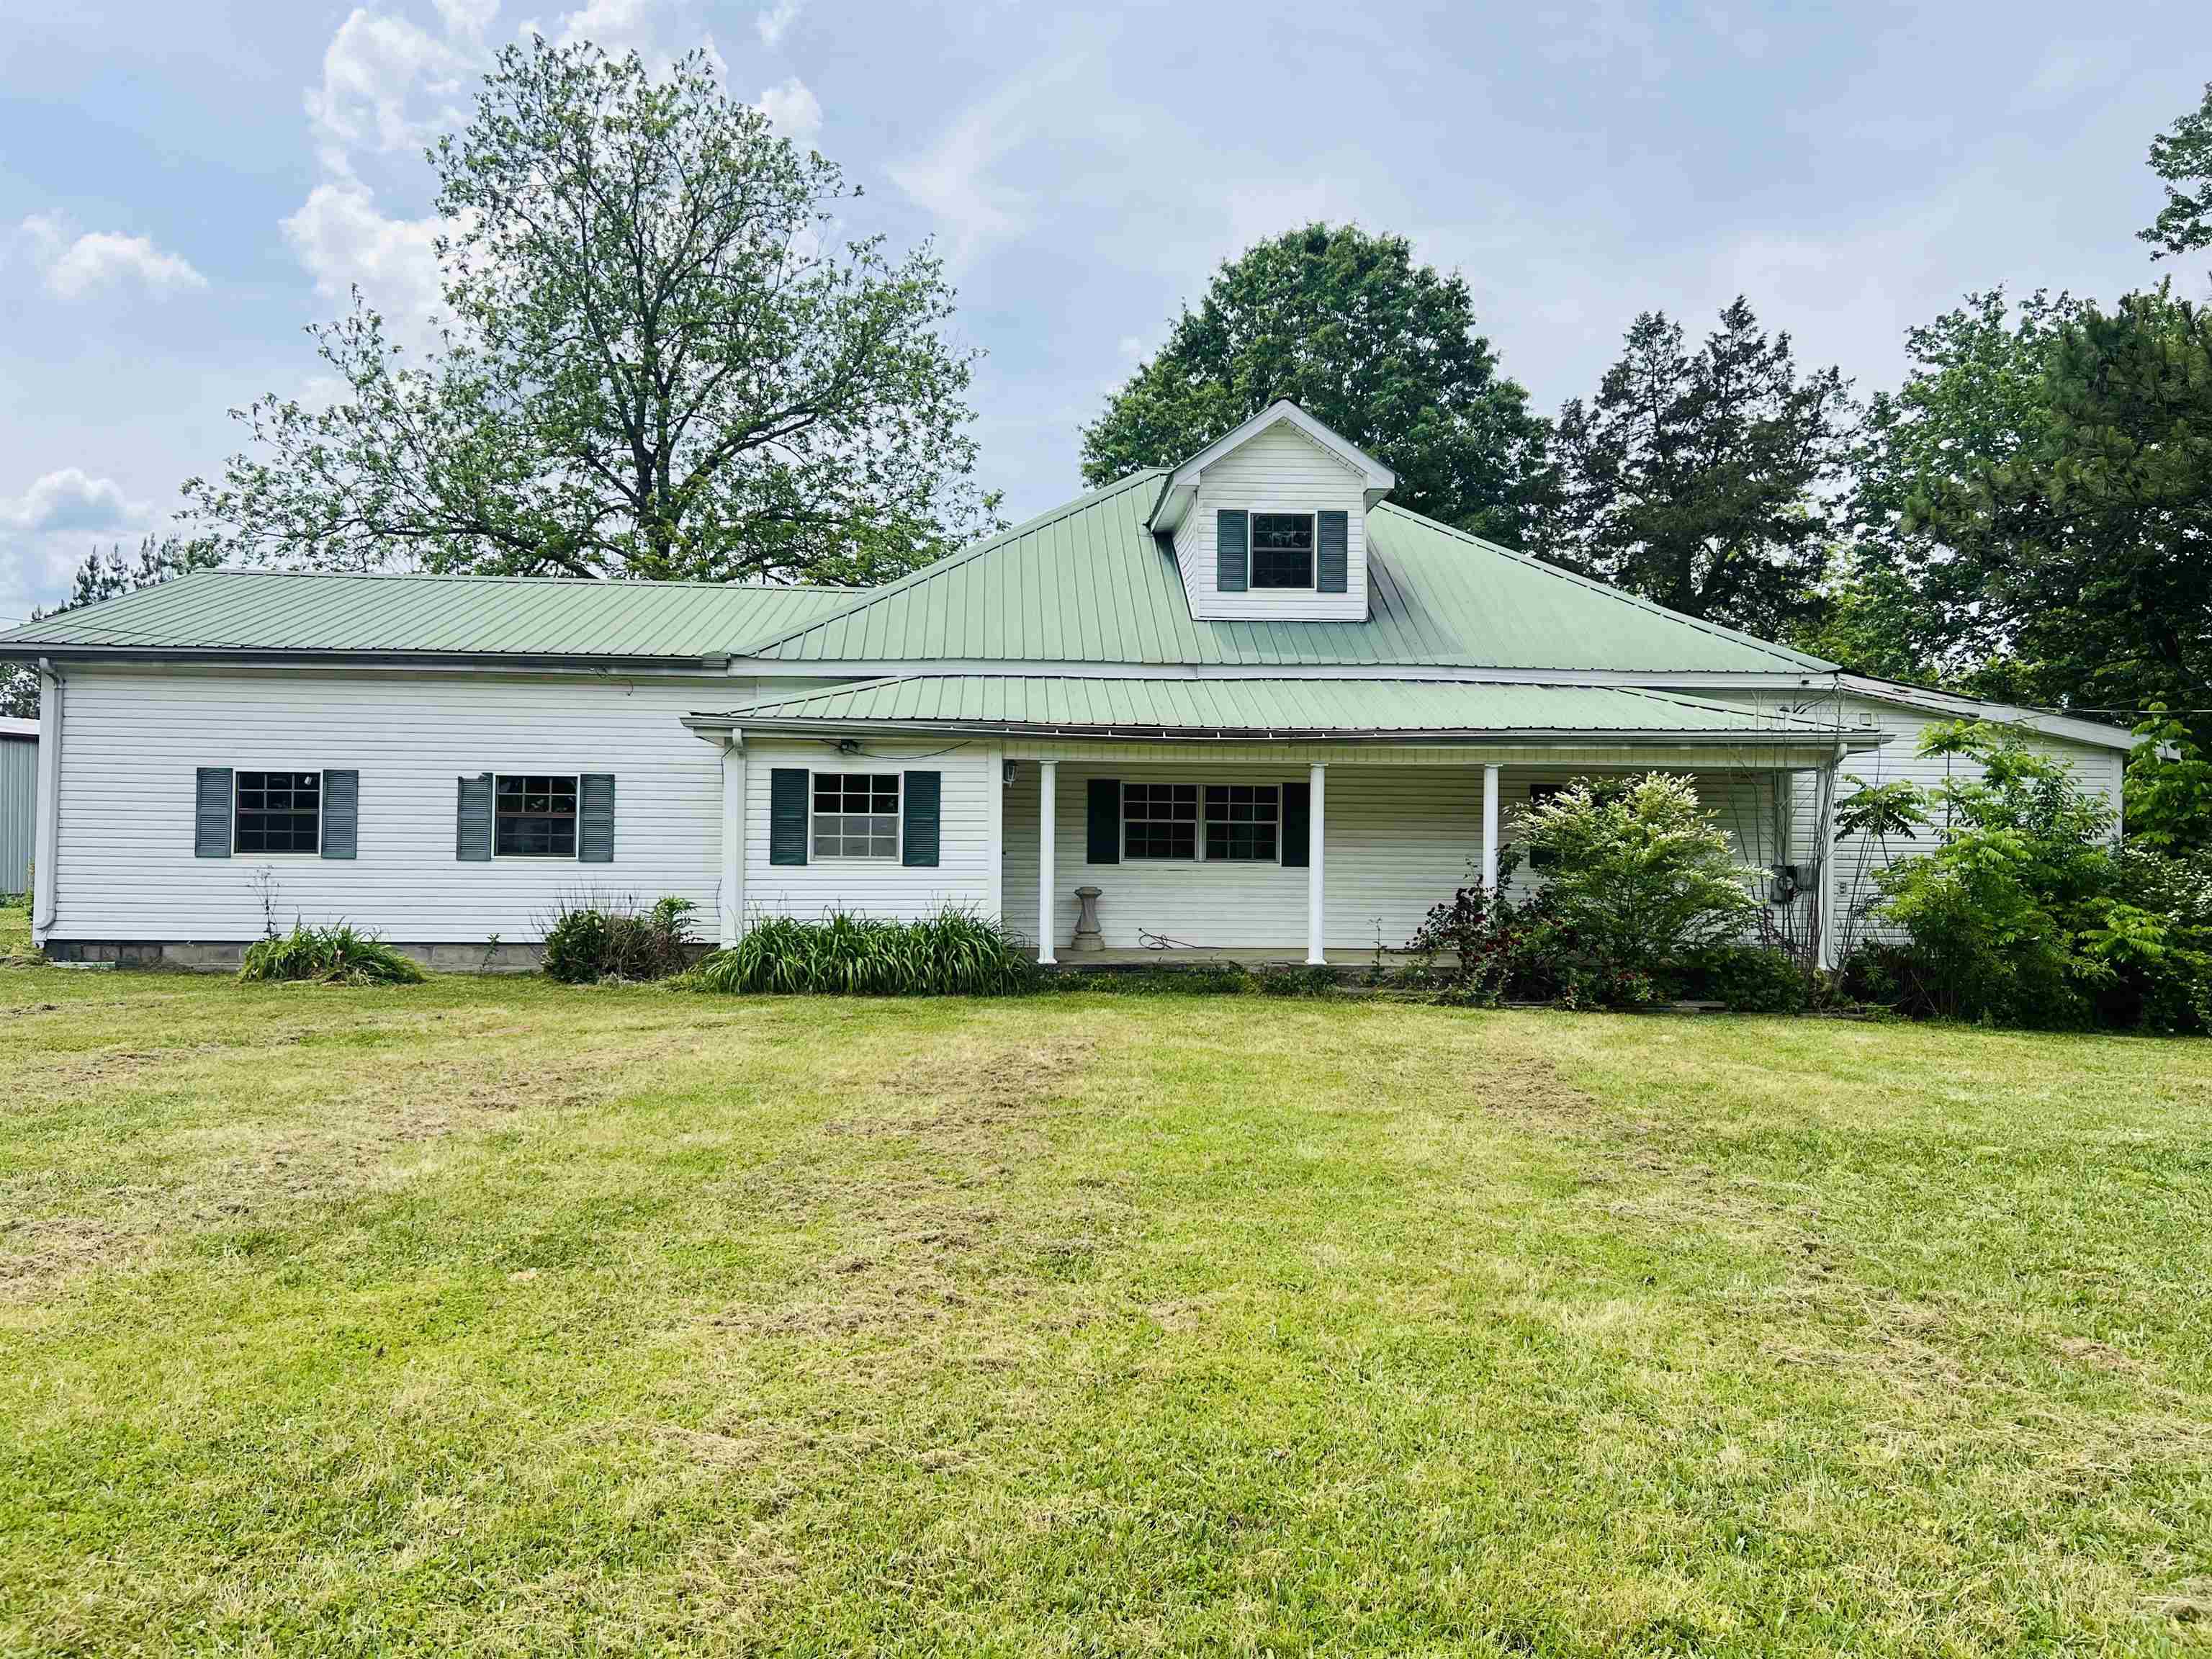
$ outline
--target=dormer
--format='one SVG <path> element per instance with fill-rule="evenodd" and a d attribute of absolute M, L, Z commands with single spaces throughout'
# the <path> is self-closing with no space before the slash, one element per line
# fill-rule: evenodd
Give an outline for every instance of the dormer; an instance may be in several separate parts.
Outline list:
<path fill-rule="evenodd" d="M 1172 538 L 1192 616 L 1196 620 L 1362 621 L 1369 614 L 1365 514 L 1395 486 L 1393 472 L 1291 402 L 1278 401 L 1177 467 L 1168 479 L 1149 523 L 1154 533 Z"/>

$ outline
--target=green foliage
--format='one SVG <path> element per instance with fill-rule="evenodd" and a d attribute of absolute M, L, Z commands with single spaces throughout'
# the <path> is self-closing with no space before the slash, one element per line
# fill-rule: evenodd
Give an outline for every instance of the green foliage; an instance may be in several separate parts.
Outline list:
<path fill-rule="evenodd" d="M 1848 383 L 1833 367 L 1800 377 L 1788 334 L 1766 335 L 1741 296 L 1721 313 L 1718 326 L 1694 354 L 1686 350 L 1681 325 L 1655 312 L 1639 315 L 1626 335 L 1625 356 L 1607 371 L 1590 404 L 1571 399 L 1560 412 L 1554 451 L 1564 478 L 1563 502 L 1543 550 L 1548 557 L 1684 612 L 1772 636 L 1814 613 L 1834 530 L 1826 487 L 1839 474 L 1851 412 Z"/>
<path fill-rule="evenodd" d="M 1583 780 L 1523 812 L 1516 826 L 1520 843 L 1531 855 L 1545 855 L 1547 878 L 1541 898 L 1545 927 L 1559 940 L 1562 959 L 1577 964 L 1606 1002 L 1654 1000 L 1690 963 L 1715 945 L 1740 934 L 1760 912 L 1747 884 L 1759 873 L 1738 864 L 1716 817 L 1702 806 L 1688 779 L 1654 772 L 1615 790 L 1598 792 Z"/>
<path fill-rule="evenodd" d="M 2212 560 L 2204 556 L 2204 524 L 2212 507 L 2212 316 L 2165 289 L 2125 296 L 2112 310 L 2036 295 L 2015 329 L 2004 329 L 2001 298 L 1985 295 L 1980 313 L 1945 318 L 1932 342 L 1915 331 L 1916 356 L 1942 354 L 1906 388 L 1916 410 L 1877 436 L 1875 472 L 1862 489 L 1902 516 L 1895 559 L 1919 595 L 1942 649 L 1989 665 L 1965 688 L 2083 709 L 2199 706 L 2212 676 Z M 2192 716 L 2200 739 L 2212 735 L 2212 723 Z"/>
<path fill-rule="evenodd" d="M 2187 726 L 2167 713 L 2163 703 L 2153 705 L 2146 719 L 2134 728 L 2137 739 L 2124 775 L 2123 818 L 2130 838 L 2145 847 L 2168 853 L 2212 848 L 2212 762 Z"/>
<path fill-rule="evenodd" d="M 781 916 L 753 921 L 736 946 L 710 954 L 685 979 L 694 989 L 721 993 L 991 996 L 1016 994 L 1030 989 L 1037 972 L 1024 945 L 994 921 L 956 908 L 912 923 L 872 919 L 836 911 L 813 922 Z"/>
<path fill-rule="evenodd" d="M 1057 994 L 1231 996 L 1249 994 L 1255 989 L 1254 975 L 1234 961 L 1202 961 L 1191 963 L 1166 963 L 1130 969 L 1088 969 L 1063 968 L 1059 972 L 1038 975 L 1034 989 Z"/>
<path fill-rule="evenodd" d="M 543 969 L 553 978 L 569 983 L 594 983 L 604 980 L 646 981 L 663 979 L 684 971 L 689 960 L 690 918 L 696 908 L 691 900 L 665 896 L 643 912 L 626 901 L 592 897 L 564 905 L 544 928 Z"/>
<path fill-rule="evenodd" d="M 1697 964 L 1696 981 L 1705 994 L 1723 1003 L 1731 1012 L 1784 1014 L 1804 1012 L 1812 1004 L 1815 982 L 1804 963 L 1787 951 L 1768 945 L 1731 942 L 1711 947 Z"/>
<path fill-rule="evenodd" d="M 1846 775 L 1846 781 L 1858 786 L 1851 794 L 1837 799 L 1834 810 L 1834 839 L 1874 842 L 1915 835 L 1930 823 L 1926 792 L 1905 779 L 1872 786 L 1853 775 Z"/>
<path fill-rule="evenodd" d="M 55 610 L 33 609 L 29 619 L 34 621 L 142 588 L 219 562 L 211 549 L 189 545 L 175 537 L 149 536 L 143 538 L 136 561 L 125 561 L 120 544 L 112 545 L 104 553 L 96 545 L 76 573 L 70 598 Z M 27 662 L 0 662 L 0 715 L 32 719 L 40 716 L 40 694 L 36 665 Z"/>
<path fill-rule="evenodd" d="M 1516 547 L 1527 545 L 1546 485 L 1542 422 L 1528 412 L 1525 390 L 1500 374 L 1492 343 L 1478 331 L 1470 290 L 1464 278 L 1415 264 L 1406 239 L 1315 223 L 1256 245 L 1220 267 L 1197 310 L 1184 309 L 1160 353 L 1139 368 L 1083 434 L 1082 465 L 1085 482 L 1101 484 L 1142 466 L 1178 464 L 1279 398 L 1291 399 L 1394 469 L 1398 504 Z"/>
<path fill-rule="evenodd" d="M 1876 918 L 1904 931 L 1907 943 L 1869 947 L 1868 962 L 1850 965 L 1846 986 L 1916 1014 L 2051 1028 L 2106 1024 L 2201 1030 L 2212 993 L 2212 865 L 2114 846 L 2111 807 L 2082 790 L 2062 762 L 2029 749 L 2012 729 L 1967 721 L 1928 731 L 1921 751 L 1971 760 L 1980 775 L 1956 775 L 1927 795 L 1940 842 L 1934 851 L 1880 871 Z"/>
<path fill-rule="evenodd" d="M 273 934 L 250 945 L 244 953 L 239 977 L 246 981 L 298 981 L 329 984 L 415 984 L 423 981 L 423 972 L 414 962 L 374 937 L 342 922 L 330 927 L 309 927 L 297 922 L 289 934 Z"/>
<path fill-rule="evenodd" d="M 428 356 L 410 365 L 358 293 L 349 316 L 313 331 L 325 372 L 343 389 L 326 404 L 269 395 L 241 412 L 257 450 L 232 459 L 220 481 L 188 481 L 191 515 L 214 542 L 244 556 L 356 568 L 401 559 L 429 569 L 715 580 L 771 575 L 866 583 L 901 574 L 997 523 L 994 500 L 976 493 L 968 393 L 973 359 L 943 337 L 954 296 L 927 249 L 893 264 L 878 238 L 840 244 L 838 223 L 853 197 L 835 164 L 777 136 L 760 111 L 726 95 L 696 52 L 656 80 L 639 58 L 533 40 L 501 51 L 466 131 L 433 147 L 445 314 Z"/>
<path fill-rule="evenodd" d="M 2148 151 L 2151 167 L 2164 182 L 2165 202 L 2153 225 L 2138 233 L 2139 239 L 2154 246 L 2154 258 L 2179 255 L 2212 246 L 2212 83 L 2206 84 L 2200 106 L 2178 118 L 2171 131 L 2154 137 Z"/>

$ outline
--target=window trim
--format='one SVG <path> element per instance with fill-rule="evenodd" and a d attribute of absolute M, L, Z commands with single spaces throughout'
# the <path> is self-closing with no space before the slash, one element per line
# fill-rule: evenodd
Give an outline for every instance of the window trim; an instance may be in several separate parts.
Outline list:
<path fill-rule="evenodd" d="M 241 767 L 234 763 L 230 767 L 232 788 L 230 811 L 230 857 L 247 859 L 320 859 L 325 832 L 326 787 L 326 767 L 307 768 L 295 766 L 256 765 Z M 239 800 L 242 776 L 248 770 L 264 775 L 273 773 L 288 773 L 297 775 L 312 771 L 317 779 L 316 843 L 313 851 L 242 851 L 238 845 Z"/>
<path fill-rule="evenodd" d="M 1148 787 L 1158 784 L 1176 784 L 1192 781 L 1182 778 L 1120 778 L 1121 809 L 1118 823 L 1120 861 L 1158 868 L 1171 869 L 1216 864 L 1229 867 L 1282 869 L 1285 847 L 1282 781 L 1277 778 L 1247 780 L 1200 775 L 1195 781 L 1197 815 L 1194 822 L 1194 852 L 1191 857 L 1158 857 L 1129 851 L 1128 792 L 1132 785 Z M 1276 805 L 1274 854 L 1269 859 L 1208 858 L 1206 846 L 1207 791 L 1216 787 L 1265 789 L 1273 793 Z"/>
<path fill-rule="evenodd" d="M 808 862 L 899 866 L 902 864 L 904 851 L 903 832 L 907 797 L 904 784 L 906 767 L 901 764 L 887 771 L 854 769 L 808 769 L 806 846 Z M 854 776 L 891 777 L 896 785 L 896 799 L 890 815 L 893 821 L 893 848 L 888 854 L 823 854 L 816 851 L 816 779 L 822 776 L 848 777 Z"/>
<path fill-rule="evenodd" d="M 527 864 L 544 864 L 580 861 L 582 842 L 582 794 L 580 773 L 515 771 L 503 773 L 495 769 L 491 774 L 490 834 L 491 861 L 504 860 Z M 576 808 L 574 817 L 574 832 L 569 854 L 502 854 L 499 848 L 499 787 L 502 778 L 526 778 L 538 776 L 556 780 L 565 779 L 573 783 Z"/>
<path fill-rule="evenodd" d="M 1246 581 L 1248 592 L 1269 593 L 1313 593 L 1318 592 L 1319 563 L 1318 509 L 1254 506 L 1247 507 L 1246 559 Z M 1256 520 L 1262 515 L 1305 519 L 1309 523 L 1308 579 L 1304 584 L 1261 584 L 1257 580 L 1258 550 Z"/>

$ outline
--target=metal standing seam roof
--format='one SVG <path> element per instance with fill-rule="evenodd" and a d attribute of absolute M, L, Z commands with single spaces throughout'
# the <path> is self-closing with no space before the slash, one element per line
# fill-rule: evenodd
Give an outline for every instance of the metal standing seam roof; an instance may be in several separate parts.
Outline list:
<path fill-rule="evenodd" d="M 839 613 L 753 644 L 742 653 L 765 660 L 847 661 L 965 660 L 1187 665 L 1391 665 L 1564 671 L 1833 672 L 1826 661 L 1677 613 L 1383 502 L 1366 514 L 1370 614 L 1365 622 L 1194 620 L 1175 556 L 1146 527 L 1165 470 L 1142 471 L 863 597 Z"/>
<path fill-rule="evenodd" d="M 80 646 L 122 650 L 413 653 L 608 659 L 718 659 L 750 638 L 810 622 L 848 607 L 862 596 L 859 590 L 573 580 L 218 570 L 200 572 L 27 624 L 0 637 L 0 646 Z"/>
<path fill-rule="evenodd" d="M 1387 736 L 1441 732 L 1635 734 L 1720 738 L 1735 742 L 1868 743 L 1869 737 L 1811 720 L 1632 688 L 1407 679 L 1285 679 L 921 674 L 780 695 L 717 714 L 693 714 L 686 723 L 702 727 L 857 725 L 1129 735 L 1147 733 Z"/>

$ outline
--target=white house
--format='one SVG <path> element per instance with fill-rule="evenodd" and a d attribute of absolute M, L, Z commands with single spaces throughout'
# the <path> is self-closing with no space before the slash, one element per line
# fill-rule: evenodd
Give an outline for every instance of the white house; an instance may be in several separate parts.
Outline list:
<path fill-rule="evenodd" d="M 1768 902 L 1790 932 L 1830 942 L 1868 872 L 1869 853 L 1825 833 L 1838 777 L 1925 773 L 1914 739 L 1925 723 L 1968 714 L 2014 723 L 2116 801 L 2129 735 L 2114 728 L 1888 684 L 1585 580 L 1392 505 L 1390 471 L 1293 405 L 1279 403 L 1172 471 L 1145 470 L 874 591 L 224 571 L 200 573 L 0 635 L 0 654 L 38 662 L 43 696 L 33 935 L 53 957 L 227 963 L 274 921 L 350 920 L 444 965 L 526 960 L 555 907 L 584 893 L 692 898 L 726 942 L 757 915 L 846 909 L 910 917 L 955 904 L 1002 916 L 1054 960 L 1071 950 L 1082 888 L 1095 888 L 1100 948 L 1234 949 L 1317 962 L 1395 945 L 1474 869 L 1491 878 L 1504 826 L 1534 790 L 1589 773 L 1662 769 L 1692 773 L 1748 861 L 1776 867 Z"/>

